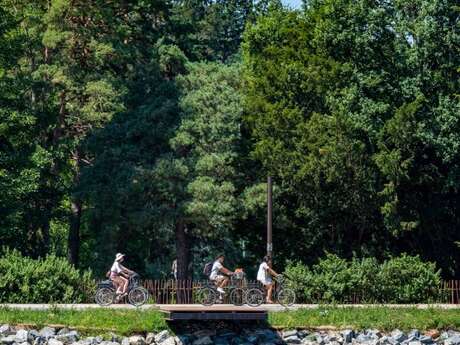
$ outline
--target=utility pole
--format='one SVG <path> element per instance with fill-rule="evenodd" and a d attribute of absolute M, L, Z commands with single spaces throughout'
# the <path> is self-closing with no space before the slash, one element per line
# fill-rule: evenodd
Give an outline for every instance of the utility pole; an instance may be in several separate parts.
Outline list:
<path fill-rule="evenodd" d="M 272 231 L 273 200 L 272 199 L 272 177 L 268 175 L 267 182 L 267 255 L 271 257 L 272 257 L 273 252 Z"/>

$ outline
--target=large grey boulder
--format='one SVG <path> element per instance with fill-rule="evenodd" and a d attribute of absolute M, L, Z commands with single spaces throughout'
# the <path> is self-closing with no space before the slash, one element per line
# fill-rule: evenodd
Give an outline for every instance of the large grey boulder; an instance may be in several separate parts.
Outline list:
<path fill-rule="evenodd" d="M 134 336 L 129 337 L 129 345 L 144 345 L 146 344 L 145 340 L 142 336 L 136 335 Z"/>
<path fill-rule="evenodd" d="M 131 344 L 129 342 L 129 338 L 125 337 L 124 337 L 121 342 L 121 345 L 127 345 Z"/>
<path fill-rule="evenodd" d="M 353 330 L 347 329 L 342 332 L 343 341 L 346 343 L 351 343 L 353 338 L 354 338 L 355 334 Z"/>
<path fill-rule="evenodd" d="M 0 338 L 0 343 L 2 344 L 9 345 L 15 343 L 15 335 L 8 335 L 8 336 Z"/>
<path fill-rule="evenodd" d="M 156 344 L 161 344 L 169 338 L 170 338 L 170 335 L 168 330 L 164 330 L 158 333 L 159 334 L 154 335 L 153 339 Z M 151 344 L 151 342 L 149 343 L 147 339 L 146 337 L 146 341 L 148 345 L 149 344 Z"/>
<path fill-rule="evenodd" d="M 63 342 L 60 341 L 56 339 L 52 338 L 51 337 L 48 341 L 48 345 L 64 345 Z"/>
<path fill-rule="evenodd" d="M 79 333 L 76 331 L 71 331 L 67 330 L 67 333 L 57 333 L 59 334 L 55 336 L 55 340 L 56 339 L 64 343 L 65 344 L 71 344 L 77 342 L 79 338 Z"/>
<path fill-rule="evenodd" d="M 56 332 L 55 328 L 49 327 L 44 327 L 39 331 L 39 335 L 44 338 L 47 339 L 48 339 L 55 336 L 56 334 Z"/>
<path fill-rule="evenodd" d="M 206 335 L 199 338 L 192 342 L 194 343 L 191 344 L 196 345 L 212 345 L 213 343 L 213 342 L 210 336 Z"/>
<path fill-rule="evenodd" d="M 145 338 L 146 344 L 148 344 L 149 345 L 154 343 L 155 341 L 155 337 L 156 335 L 157 334 L 149 332 L 151 333 L 147 333 Z"/>
<path fill-rule="evenodd" d="M 444 341 L 444 345 L 460 345 L 460 335 L 452 335 Z"/>
<path fill-rule="evenodd" d="M 282 332 L 282 334 L 283 338 L 287 338 L 293 336 L 297 336 L 298 331 L 296 330 L 286 330 Z"/>
<path fill-rule="evenodd" d="M 422 344 L 433 344 L 434 342 L 433 338 L 430 336 L 424 335 L 419 338 L 419 339 Z"/>
<path fill-rule="evenodd" d="M 294 335 L 284 338 L 283 339 L 284 342 L 288 344 L 301 344 L 301 340 L 297 335 Z"/>
<path fill-rule="evenodd" d="M 220 335 L 215 337 L 214 338 L 213 343 L 216 345 L 228 345 L 230 344 L 230 340 L 231 338 L 226 336 Z"/>
<path fill-rule="evenodd" d="M 412 338 L 419 339 L 421 335 L 420 331 L 416 329 L 411 330 L 408 334 L 408 338 Z"/>
<path fill-rule="evenodd" d="M 21 329 L 17 331 L 15 335 L 15 342 L 18 343 L 23 343 L 28 341 L 28 331 L 23 329 Z"/>
<path fill-rule="evenodd" d="M 7 324 L 4 324 L 0 326 L 0 335 L 6 336 L 15 334 L 11 327 Z"/>
<path fill-rule="evenodd" d="M 407 337 L 404 333 L 404 332 L 401 331 L 397 329 L 393 331 L 392 330 L 391 334 L 390 341 L 393 340 L 395 344 L 396 343 L 402 343 L 405 339 L 406 341 Z"/>

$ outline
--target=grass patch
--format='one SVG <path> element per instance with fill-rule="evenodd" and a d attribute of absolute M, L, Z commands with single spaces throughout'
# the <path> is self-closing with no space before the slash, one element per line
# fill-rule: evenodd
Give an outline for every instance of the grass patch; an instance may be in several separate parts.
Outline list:
<path fill-rule="evenodd" d="M 0 324 L 7 323 L 12 325 L 25 324 L 39 328 L 45 325 L 61 325 L 77 329 L 83 333 L 88 335 L 99 334 L 112 331 L 118 334 L 127 335 L 135 333 L 154 332 L 168 328 L 164 319 L 162 313 L 156 310 L 119 310 L 109 309 L 73 310 L 53 309 L 44 311 L 32 310 L 21 310 L 4 308 L 0 308 Z"/>
<path fill-rule="evenodd" d="M 314 328 L 324 326 L 330 326 L 341 329 L 345 328 L 362 329 L 374 328 L 384 331 L 390 331 L 398 328 L 406 331 L 413 329 L 425 330 L 434 328 L 439 329 L 460 329 L 460 309 L 428 309 L 377 307 L 363 308 L 351 308 L 323 307 L 319 309 L 301 309 L 296 311 L 276 312 L 269 313 L 269 325 L 278 328 Z M 107 309 L 73 310 L 53 309 L 45 311 L 0 308 L 0 324 L 5 323 L 16 325 L 20 324 L 38 328 L 48 325 L 61 325 L 76 329 L 86 335 L 101 335 L 113 332 L 122 335 L 129 335 L 137 333 L 156 332 L 169 328 L 160 311 L 156 310 L 127 310 Z"/>
<path fill-rule="evenodd" d="M 437 308 L 427 309 L 405 308 L 376 307 L 364 308 L 351 308 L 325 307 L 318 309 L 302 309 L 295 311 L 290 311 L 274 313 L 269 313 L 269 322 L 273 327 L 300 328 L 313 328 L 323 326 L 331 326 L 339 328 L 367 329 L 374 328 L 384 331 L 390 331 L 397 328 L 403 330 L 417 329 L 421 330 L 434 329 L 460 329 L 460 309 L 441 309 Z"/>

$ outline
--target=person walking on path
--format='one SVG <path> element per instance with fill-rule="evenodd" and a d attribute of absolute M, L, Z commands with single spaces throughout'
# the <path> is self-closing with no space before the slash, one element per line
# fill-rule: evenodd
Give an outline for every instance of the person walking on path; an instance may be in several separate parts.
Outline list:
<path fill-rule="evenodd" d="M 279 275 L 271 268 L 272 264 L 271 257 L 265 256 L 262 263 L 260 264 L 257 276 L 257 280 L 262 283 L 267 293 L 266 298 L 266 303 L 273 304 L 272 295 L 274 285 L 271 277 Z"/>

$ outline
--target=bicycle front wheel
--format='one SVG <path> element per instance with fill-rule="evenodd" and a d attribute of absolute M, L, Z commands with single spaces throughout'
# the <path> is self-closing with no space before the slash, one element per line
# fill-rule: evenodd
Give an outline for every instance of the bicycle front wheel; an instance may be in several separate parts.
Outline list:
<path fill-rule="evenodd" d="M 248 290 L 245 295 L 245 300 L 248 305 L 252 307 L 257 307 L 261 305 L 263 303 L 264 299 L 264 294 L 260 289 L 254 288 L 249 290 Z"/>
<path fill-rule="evenodd" d="M 279 303 L 284 306 L 291 306 L 295 303 L 296 297 L 295 293 L 292 289 L 286 288 L 279 291 L 278 294 L 277 298 Z"/>
<path fill-rule="evenodd" d="M 132 289 L 131 290 L 128 295 L 128 300 L 130 304 L 135 306 L 137 307 L 142 305 L 146 303 L 148 299 L 148 292 L 145 288 L 141 287 L 136 287 Z"/>
<path fill-rule="evenodd" d="M 115 292 L 113 289 L 106 287 L 102 287 L 97 290 L 95 295 L 95 299 L 96 303 L 102 306 L 107 306 L 113 303 L 115 298 Z"/>
<path fill-rule="evenodd" d="M 237 306 L 240 306 L 244 304 L 244 290 L 241 288 L 236 288 L 232 290 L 230 294 L 230 299 L 231 303 Z"/>

